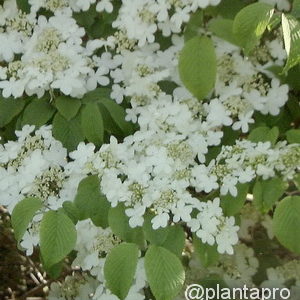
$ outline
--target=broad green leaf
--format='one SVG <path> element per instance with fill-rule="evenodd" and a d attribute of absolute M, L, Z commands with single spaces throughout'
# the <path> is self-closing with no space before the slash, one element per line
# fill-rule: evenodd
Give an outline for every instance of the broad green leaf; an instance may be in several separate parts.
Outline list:
<path fill-rule="evenodd" d="M 83 98 L 82 99 L 82 103 L 85 104 L 90 103 L 99 102 L 101 98 L 108 98 L 110 97 L 111 89 L 107 88 L 98 88 L 94 90 L 85 94 Z"/>
<path fill-rule="evenodd" d="M 75 205 L 74 202 L 69 201 L 65 201 L 62 206 L 66 214 L 73 222 L 75 224 L 77 223 L 80 217 L 80 213 L 78 209 Z"/>
<path fill-rule="evenodd" d="M 299 232 L 300 224 L 300 196 L 288 196 L 281 201 L 276 208 L 274 215 L 273 223 L 273 227 L 275 235 L 281 244 L 290 250 L 300 255 L 300 230 Z"/>
<path fill-rule="evenodd" d="M 215 11 L 215 16 L 219 15 L 227 19 L 234 19 L 235 15 L 244 7 L 246 6 L 246 2 L 245 1 L 237 0 L 227 0 L 225 1 L 221 1 L 219 5 L 217 6 L 208 6 L 210 7 L 206 8 L 206 11 Z"/>
<path fill-rule="evenodd" d="M 30 5 L 28 0 L 16 0 L 17 6 L 20 10 L 26 13 L 30 13 Z"/>
<path fill-rule="evenodd" d="M 10 98 L 7 99 L 0 97 L 0 128 L 4 127 L 6 125 L 12 121 L 14 117 L 16 117 L 23 110 L 25 103 L 24 99 L 19 100 Z"/>
<path fill-rule="evenodd" d="M 277 177 L 266 180 L 257 180 L 253 188 L 254 204 L 258 210 L 262 212 L 263 213 L 267 213 L 279 199 L 283 194 L 285 190 L 286 186 L 286 184 L 279 178 Z"/>
<path fill-rule="evenodd" d="M 293 0 L 292 9 L 290 13 L 292 13 L 290 14 L 297 18 L 300 18 L 300 0 Z"/>
<path fill-rule="evenodd" d="M 230 194 L 228 193 L 227 195 L 219 197 L 221 198 L 221 206 L 225 215 L 230 216 L 232 216 L 238 213 L 239 213 L 245 202 L 249 187 L 249 184 L 245 183 L 245 184 L 238 183 L 237 186 L 238 193 L 236 197 L 234 197 Z"/>
<path fill-rule="evenodd" d="M 52 267 L 47 268 L 43 262 L 43 259 L 42 261 L 43 266 L 44 264 L 44 268 L 48 276 L 52 279 L 58 279 L 60 277 L 63 267 L 63 260 L 54 265 L 50 266 Z"/>
<path fill-rule="evenodd" d="M 300 174 L 296 174 L 293 179 L 295 185 L 298 189 L 299 191 L 300 189 Z"/>
<path fill-rule="evenodd" d="M 265 31 L 272 17 L 274 10 L 272 6 L 261 2 L 257 2 L 249 5 L 245 7 L 235 16 L 233 26 L 233 33 L 236 37 L 240 45 L 245 49 L 245 53 L 248 54 L 257 44 L 259 40 Z"/>
<path fill-rule="evenodd" d="M 136 270 L 139 253 L 137 245 L 128 243 L 123 243 L 113 248 L 108 255 L 105 262 L 104 269 L 104 274 L 107 286 L 113 294 L 117 295 L 121 300 L 125 299 L 133 282 L 134 277 Z"/>
<path fill-rule="evenodd" d="M 163 245 L 167 238 L 169 230 L 169 227 L 161 228 L 159 228 L 155 230 L 153 229 L 151 221 L 154 216 L 155 215 L 150 214 L 146 214 L 144 217 L 144 221 L 143 228 L 145 238 L 152 244 L 159 245 Z"/>
<path fill-rule="evenodd" d="M 102 97 L 100 100 L 100 104 L 104 105 L 111 117 L 117 125 L 123 132 L 124 134 L 128 134 L 132 133 L 133 127 L 132 123 L 128 122 L 125 120 L 126 114 L 125 110 L 111 99 Z"/>
<path fill-rule="evenodd" d="M 199 30 L 203 24 L 203 11 L 201 10 L 197 10 L 196 12 L 192 14 L 187 24 L 184 32 L 184 36 L 185 42 L 198 35 L 199 35 L 200 31 Z"/>
<path fill-rule="evenodd" d="M 233 20 L 227 19 L 222 19 L 218 18 L 220 19 L 212 19 L 208 25 L 208 29 L 218 37 L 227 41 L 233 44 L 238 45 L 239 45 L 238 39 L 236 37 L 233 33 L 232 27 L 233 29 Z"/>
<path fill-rule="evenodd" d="M 35 99 L 30 102 L 25 109 L 23 113 L 22 120 L 22 124 L 23 126 L 27 124 L 32 125 L 39 127 L 46 124 L 52 117 L 54 115 L 55 111 L 54 107 L 51 105 L 47 99 Z"/>
<path fill-rule="evenodd" d="M 76 117 L 71 120 L 67 120 L 59 113 L 57 113 L 54 118 L 53 123 L 53 135 L 57 140 L 61 141 L 64 146 L 70 151 L 71 151 L 75 150 L 80 142 L 84 140 L 84 137 L 82 131 L 80 122 L 80 118 Z"/>
<path fill-rule="evenodd" d="M 286 132 L 287 140 L 290 143 L 300 143 L 300 129 L 292 129 Z"/>
<path fill-rule="evenodd" d="M 58 263 L 63 259 L 74 249 L 76 242 L 76 238 L 77 236 L 75 226 L 71 219 L 66 215 L 61 212 L 49 211 L 45 213 L 45 214 L 41 222 L 40 231 L 40 249 L 46 269 Z"/>
<path fill-rule="evenodd" d="M 110 206 L 109 202 L 107 200 L 100 190 L 100 181 L 97 175 L 92 175 L 83 179 L 79 184 L 76 197 L 75 198 L 74 203 L 80 213 L 80 220 L 91 218 L 93 222 L 94 222 L 96 226 L 107 227 L 108 225 L 108 213 Z"/>
<path fill-rule="evenodd" d="M 104 137 L 104 127 L 102 115 L 97 104 L 95 103 L 88 103 L 82 110 L 81 121 L 82 129 L 84 134 L 88 141 L 93 143 L 98 146 L 99 146 L 103 143 Z"/>
<path fill-rule="evenodd" d="M 286 72 L 291 68 L 296 65 L 300 62 L 300 24 L 298 20 L 294 17 L 292 15 L 288 15 L 282 14 L 282 25 L 284 41 L 285 49 L 287 53 L 288 58 L 284 68 L 282 72 Z"/>
<path fill-rule="evenodd" d="M 165 240 L 162 244 L 161 246 L 167 249 L 172 252 L 176 255 L 181 258 L 182 256 L 182 252 L 185 245 L 185 233 L 183 229 L 180 225 L 175 225 L 169 227 L 167 236 Z"/>
<path fill-rule="evenodd" d="M 63 117 L 67 120 L 71 120 L 74 116 L 75 117 L 79 110 L 81 106 L 81 102 L 79 99 L 70 97 L 69 96 L 61 95 L 55 99 L 55 105 L 58 110 Z"/>
<path fill-rule="evenodd" d="M 139 245 L 143 246 L 144 240 L 143 232 L 141 227 L 134 228 L 130 227 L 129 222 L 129 218 L 126 214 L 125 212 L 125 208 L 123 204 L 120 204 L 116 207 L 111 207 L 108 213 L 108 222 L 111 229 L 113 233 L 121 239 L 127 242 L 135 243 Z"/>
<path fill-rule="evenodd" d="M 194 37 L 185 43 L 184 47 L 180 54 L 179 59 L 179 71 L 180 77 L 186 88 L 196 97 L 200 100 L 207 96 L 214 86 L 216 78 L 216 56 L 214 47 L 212 42 L 210 38 L 206 37 Z"/>
<path fill-rule="evenodd" d="M 168 250 L 162 247 L 151 245 L 145 255 L 145 266 L 146 274 L 150 287 L 151 291 L 157 300 L 171 300 L 175 298 L 177 294 L 181 291 L 185 278 L 185 274 L 184 269 L 179 258 L 174 254 Z"/>
<path fill-rule="evenodd" d="M 277 127 L 270 128 L 265 126 L 261 126 L 261 127 L 254 128 L 250 133 L 248 137 L 249 140 L 253 142 L 265 142 L 270 141 L 273 146 L 274 146 L 277 140 L 279 135 L 279 131 Z"/>
<path fill-rule="evenodd" d="M 216 245 L 211 246 L 206 243 L 204 244 L 199 238 L 194 235 L 193 236 L 193 244 L 195 252 L 199 259 L 202 265 L 206 268 L 213 265 L 214 264 L 218 261 L 219 257 L 220 256 Z"/>
<path fill-rule="evenodd" d="M 41 200 L 37 198 L 31 197 L 24 199 L 17 204 L 14 208 L 11 218 L 12 226 L 14 230 L 14 234 L 17 241 L 19 242 L 22 238 L 29 224 L 32 220 L 36 212 L 43 207 L 43 204 Z"/>

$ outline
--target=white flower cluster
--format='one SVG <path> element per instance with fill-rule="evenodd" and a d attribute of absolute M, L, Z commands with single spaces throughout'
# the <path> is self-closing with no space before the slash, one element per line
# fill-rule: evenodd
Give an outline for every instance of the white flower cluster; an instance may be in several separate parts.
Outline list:
<path fill-rule="evenodd" d="M 187 269 L 185 286 L 187 286 L 196 282 L 205 282 L 206 278 L 214 279 L 211 278 L 215 278 L 217 284 L 219 282 L 217 278 L 222 279 L 229 288 L 242 287 L 246 284 L 249 287 L 254 286 L 253 279 L 257 272 L 259 267 L 259 262 L 255 255 L 254 250 L 242 243 L 240 243 L 234 246 L 234 255 L 221 255 L 217 262 L 208 267 L 204 267 L 196 253 L 193 253 Z M 186 299 L 182 294 L 175 299 L 180 300 Z"/>
<path fill-rule="evenodd" d="M 139 47 L 143 46 L 147 43 L 153 43 L 155 40 L 155 35 L 157 31 L 161 31 L 164 36 L 169 36 L 174 33 L 179 33 L 182 29 L 182 24 L 188 22 L 191 14 L 199 8 L 204 8 L 210 5 L 215 5 L 219 4 L 220 0 L 167 0 L 169 1 L 161 0 L 123 0 L 117 19 L 112 25 L 119 30 L 121 34 L 129 40 L 137 41 Z"/>
<path fill-rule="evenodd" d="M 11 214 L 17 203 L 27 197 L 36 197 L 42 200 L 44 205 L 41 212 L 44 212 L 50 209 L 55 210 L 61 207 L 63 202 L 74 199 L 77 189 L 78 184 L 85 175 L 76 173 L 71 174 L 66 170 L 67 160 L 67 151 L 60 142 L 56 140 L 52 137 L 51 126 L 44 126 L 34 132 L 34 126 L 25 125 L 21 131 L 16 131 L 17 141 L 11 141 L 0 147 L 0 204 L 6 207 Z M 28 256 L 33 252 L 33 246 L 39 245 L 39 229 L 42 213 L 40 213 L 34 218 L 24 236 L 20 246 L 27 250 Z"/>
<path fill-rule="evenodd" d="M 255 178 L 260 176 L 264 179 L 268 179 L 277 175 L 281 176 L 287 180 L 291 180 L 300 169 L 300 148 L 299 144 L 288 144 L 285 142 L 278 142 L 273 148 L 270 142 L 264 142 L 254 143 L 247 140 L 236 141 L 234 146 L 223 146 L 217 158 L 211 161 L 208 166 L 200 165 L 194 168 L 193 173 L 198 184 L 197 186 L 203 186 L 206 192 L 210 192 L 214 188 L 220 187 L 220 191 L 222 195 L 229 193 L 235 197 L 237 194 L 236 184 L 250 182 Z"/>
<path fill-rule="evenodd" d="M 274 288 L 274 287 L 278 288 L 282 288 L 287 287 L 291 290 L 291 297 L 288 299 L 294 300 L 299 299 L 300 291 L 300 262 L 297 258 L 286 262 L 279 266 L 278 267 L 270 268 L 266 270 L 268 279 L 262 283 L 262 287 Z"/>
<path fill-rule="evenodd" d="M 47 299 L 52 300 L 86 300 L 90 299 L 95 300 L 120 300 L 117 296 L 111 293 L 109 289 L 107 289 L 103 280 L 98 280 L 91 276 L 86 273 L 81 274 L 79 273 L 74 273 L 74 274 L 67 276 L 63 282 L 53 282 L 50 287 L 49 295 Z M 128 294 L 124 300 L 144 300 L 145 297 L 143 289 L 146 285 L 146 278 L 143 259 L 139 259 L 138 261 L 136 273 L 134 278 L 134 282 L 130 289 Z M 86 232 L 83 233 L 86 235 Z"/>
<path fill-rule="evenodd" d="M 98 12 L 105 11 L 109 13 L 111 13 L 113 10 L 112 0 L 29 0 L 29 3 L 31 6 L 32 11 L 36 12 L 40 9 L 42 8 L 55 12 L 62 10 L 66 8 L 71 8 L 74 12 L 85 11 L 89 10 L 91 6 L 91 5 L 96 4 L 96 9 Z"/>
<path fill-rule="evenodd" d="M 90 40 L 84 44 L 85 29 L 78 26 L 72 15 L 72 11 L 68 5 L 65 9 L 55 11 L 55 15 L 48 18 L 42 15 L 38 16 L 33 10 L 28 14 L 18 10 L 15 0 L 6 0 L 0 10 L 0 23 L 3 28 L 0 33 L 0 60 L 2 61 L 0 69 L 0 88 L 4 97 L 20 97 L 24 94 L 42 96 L 49 90 L 51 95 L 54 90 L 60 90 L 63 94 L 81 98 L 87 92 L 95 89 L 98 85 L 105 86 L 109 84 L 109 79 L 107 75 L 114 64 L 114 60 L 106 53 L 100 57 L 94 55 L 95 50 L 102 47 L 105 43 L 100 40 Z M 50 2 L 54 5 L 58 1 L 43 1 L 50 6 Z M 85 4 L 88 0 L 80 1 L 75 2 Z M 108 58 L 111 64 L 106 63 Z"/>

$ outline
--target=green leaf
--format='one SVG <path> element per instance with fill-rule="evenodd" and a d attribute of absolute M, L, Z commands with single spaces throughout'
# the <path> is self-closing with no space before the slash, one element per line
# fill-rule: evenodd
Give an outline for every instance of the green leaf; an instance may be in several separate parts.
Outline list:
<path fill-rule="evenodd" d="M 300 196 L 290 196 L 285 198 L 280 202 L 276 208 L 274 215 L 273 223 L 273 227 L 275 235 L 281 244 L 290 250 L 300 255 L 300 230 L 299 232 L 300 224 Z"/>
<path fill-rule="evenodd" d="M 125 120 L 126 114 L 125 110 L 119 105 L 112 100 L 107 98 L 101 97 L 100 100 L 100 104 L 101 104 L 106 108 L 110 115 L 113 120 L 116 124 L 122 131 L 124 134 L 128 135 L 133 132 L 133 127 L 132 123 L 128 122 Z"/>
<path fill-rule="evenodd" d="M 235 16 L 233 26 L 233 33 L 236 37 L 240 44 L 244 49 L 247 55 L 257 44 L 259 40 L 265 31 L 271 19 L 274 12 L 273 7 L 267 4 L 260 2 L 248 5 L 244 8 Z"/>
<path fill-rule="evenodd" d="M 60 262 L 67 255 L 74 249 L 76 242 L 76 235 L 77 237 L 75 226 L 71 219 L 67 216 L 61 212 L 49 211 L 45 213 L 45 214 L 41 222 L 40 231 L 40 249 L 42 257 L 43 257 L 44 265 L 48 268 Z"/>
<path fill-rule="evenodd" d="M 61 141 L 64 146 L 65 147 L 70 151 L 72 151 L 76 149 L 78 144 L 85 139 L 84 138 L 81 128 L 80 120 L 79 117 L 76 117 L 71 120 L 67 120 L 59 113 L 57 113 L 54 118 L 53 123 L 53 135 L 57 140 Z"/>
<path fill-rule="evenodd" d="M 167 249 L 176 255 L 181 258 L 182 256 L 182 252 L 185 245 L 185 233 L 183 229 L 180 225 L 175 225 L 169 227 L 167 236 L 165 240 L 161 245 L 163 247 Z"/>
<path fill-rule="evenodd" d="M 10 98 L 6 99 L 7 98 L 0 98 L 0 128 L 4 127 L 6 125 L 12 121 L 14 117 L 16 117 L 23 110 L 25 103 L 24 99 L 19 100 Z"/>
<path fill-rule="evenodd" d="M 265 126 L 261 126 L 256 128 L 251 131 L 248 137 L 249 140 L 253 142 L 265 142 L 270 141 L 273 146 L 274 146 L 277 140 L 279 135 L 279 131 L 278 127 L 274 127 L 270 129 L 270 128 Z"/>
<path fill-rule="evenodd" d="M 290 13 L 295 17 L 298 18 L 300 17 L 300 0 L 293 0 L 292 9 Z"/>
<path fill-rule="evenodd" d="M 300 143 L 300 129 L 292 129 L 286 132 L 287 140 L 290 143 Z"/>
<path fill-rule="evenodd" d="M 100 190 L 100 181 L 97 175 L 92 175 L 83 179 L 79 184 L 76 197 L 75 198 L 74 203 L 78 209 L 80 213 L 80 220 L 91 218 L 96 226 L 100 226 L 104 228 L 108 226 L 108 213 L 110 206 L 109 202 L 107 200 Z"/>
<path fill-rule="evenodd" d="M 74 116 L 75 117 L 79 110 L 81 106 L 81 102 L 79 99 L 70 97 L 68 96 L 63 95 L 58 97 L 55 100 L 55 105 L 58 110 L 63 117 L 67 120 L 71 120 Z"/>
<path fill-rule="evenodd" d="M 194 235 L 193 236 L 193 244 L 196 255 L 198 256 L 202 265 L 206 268 L 213 265 L 214 264 L 219 260 L 219 253 L 217 250 L 217 245 L 210 246 L 210 245 L 206 243 L 204 244 L 199 238 Z"/>
<path fill-rule="evenodd" d="M 45 270 L 51 279 L 58 279 L 60 277 L 63 267 L 63 260 L 61 261 L 56 264 L 51 266 L 52 267 L 46 268 L 45 269 Z"/>
<path fill-rule="evenodd" d="M 83 98 L 82 99 L 82 103 L 85 104 L 97 102 L 99 102 L 101 98 L 109 98 L 110 96 L 111 90 L 108 88 L 98 88 L 94 90 L 85 94 Z"/>
<path fill-rule="evenodd" d="M 142 228 L 140 227 L 134 228 L 130 227 L 129 222 L 129 218 L 126 214 L 125 212 L 125 208 L 123 204 L 120 204 L 116 207 L 111 207 L 108 213 L 108 222 L 111 229 L 113 233 L 121 239 L 127 242 L 135 243 L 139 245 L 143 246 L 144 242 L 144 238 Z"/>
<path fill-rule="evenodd" d="M 30 14 L 30 6 L 28 0 L 16 0 L 17 4 L 17 7 L 24 12 L 28 14 L 29 12 Z"/>
<path fill-rule="evenodd" d="M 287 53 L 288 58 L 283 70 L 282 73 L 286 72 L 291 68 L 296 65 L 300 62 L 300 24 L 298 20 L 294 17 L 290 15 L 288 15 L 282 14 L 282 25 L 284 41 L 285 49 Z"/>
<path fill-rule="evenodd" d="M 157 245 L 163 245 L 167 238 L 169 230 L 169 227 L 161 228 L 159 228 L 155 230 L 153 229 L 151 221 L 154 216 L 155 215 L 150 214 L 146 214 L 144 217 L 144 221 L 143 228 L 145 238 L 152 244 Z"/>
<path fill-rule="evenodd" d="M 222 19 L 218 18 L 220 19 L 212 19 L 208 25 L 208 29 L 218 37 L 227 41 L 232 44 L 237 45 L 239 45 L 239 42 L 235 35 L 233 33 L 233 29 L 232 31 L 233 25 L 233 20 L 227 19 Z"/>
<path fill-rule="evenodd" d="M 210 38 L 204 37 L 194 37 L 185 43 L 184 47 L 180 54 L 179 59 L 179 71 L 180 77 L 186 88 L 196 97 L 200 100 L 207 96 L 214 86 L 216 78 L 216 59 L 215 50 L 212 42 Z"/>
<path fill-rule="evenodd" d="M 286 186 L 286 184 L 279 178 L 277 177 L 266 180 L 263 181 L 257 180 L 253 188 L 254 204 L 258 210 L 262 212 L 263 213 L 267 213 L 279 199 L 283 194 L 285 190 Z"/>
<path fill-rule="evenodd" d="M 49 103 L 47 99 L 34 99 L 28 104 L 23 113 L 22 120 L 22 126 L 27 125 L 25 124 L 34 125 L 38 127 L 39 127 L 46 124 L 52 117 L 54 115 L 55 111 L 54 107 Z"/>
<path fill-rule="evenodd" d="M 75 224 L 77 223 L 80 217 L 80 213 L 78 209 L 73 202 L 69 201 L 65 201 L 62 206 L 66 214 L 73 222 Z"/>
<path fill-rule="evenodd" d="M 107 257 L 105 262 L 104 269 L 104 275 L 106 280 L 106 284 L 113 294 L 117 295 L 121 300 L 125 299 L 133 282 L 134 277 L 136 270 L 139 252 L 137 245 L 127 243 L 123 243 L 113 248 Z"/>
<path fill-rule="evenodd" d="M 240 212 L 245 202 L 249 187 L 249 184 L 245 183 L 245 184 L 238 183 L 237 186 L 238 193 L 236 197 L 234 197 L 230 194 L 228 194 L 224 196 L 220 196 L 221 200 L 221 206 L 225 215 L 228 216 L 232 216 Z"/>
<path fill-rule="evenodd" d="M 162 247 L 151 245 L 145 255 L 145 266 L 146 274 L 151 290 L 153 294 L 157 300 L 169 300 L 174 299 L 177 294 L 181 291 L 185 278 L 185 273 L 181 262 L 177 256 L 168 250 Z"/>
<path fill-rule="evenodd" d="M 88 141 L 93 143 L 98 146 L 99 146 L 103 143 L 104 137 L 104 128 L 102 115 L 99 110 L 98 105 L 95 103 L 89 103 L 83 108 L 81 118 L 82 129 L 84 134 Z"/>
<path fill-rule="evenodd" d="M 12 226 L 14 230 L 14 234 L 17 241 L 19 242 L 22 238 L 29 224 L 32 220 L 36 212 L 43 207 L 43 204 L 41 200 L 37 198 L 30 197 L 24 199 L 17 204 L 14 208 L 11 218 Z"/>
<path fill-rule="evenodd" d="M 192 14 L 186 26 L 184 33 L 184 38 L 185 42 L 196 36 L 200 34 L 199 30 L 203 24 L 203 11 L 201 10 L 197 10 L 196 12 Z"/>

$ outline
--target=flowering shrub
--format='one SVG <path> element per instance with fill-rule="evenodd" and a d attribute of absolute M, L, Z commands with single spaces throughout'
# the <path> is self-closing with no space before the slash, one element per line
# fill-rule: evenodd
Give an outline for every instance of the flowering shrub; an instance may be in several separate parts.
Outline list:
<path fill-rule="evenodd" d="M 300 279 L 300 244 L 299 240 L 300 212 L 300 128 L 299 84 L 300 40 L 300 1 L 276 0 L 245 1 L 233 0 L 0 0 L 0 87 L 2 95 L 0 99 L 0 205 L 11 214 L 11 224 L 20 249 L 29 256 L 38 250 L 44 268 L 51 280 L 48 300 L 151 300 L 183 300 L 185 287 L 193 283 L 212 281 L 230 287 L 247 285 L 259 287 L 270 286 L 291 288 L 293 299 L 299 299 Z M 66 267 L 72 272 L 64 273 Z"/>

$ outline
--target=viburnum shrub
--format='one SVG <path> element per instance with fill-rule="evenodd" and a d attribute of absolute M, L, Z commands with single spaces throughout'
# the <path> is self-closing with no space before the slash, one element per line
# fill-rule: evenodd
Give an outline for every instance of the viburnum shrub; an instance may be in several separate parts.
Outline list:
<path fill-rule="evenodd" d="M 258 287 L 270 286 L 290 288 L 295 300 L 300 298 L 300 174 L 300 108 L 299 104 L 300 90 L 300 1 L 275 0 L 40 0 L 2 0 L 0 8 L 0 89 L 2 95 L 0 101 L 0 203 L 11 215 L 11 222 L 18 245 L 29 257 L 37 248 L 45 271 L 52 277 L 48 300 L 155 300 L 183 300 L 185 288 L 192 283 L 220 283 L 227 288 L 246 285 Z M 66 265 L 72 271 L 63 276 Z"/>

